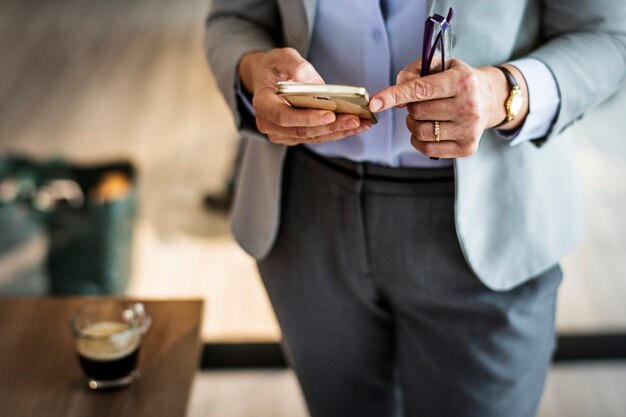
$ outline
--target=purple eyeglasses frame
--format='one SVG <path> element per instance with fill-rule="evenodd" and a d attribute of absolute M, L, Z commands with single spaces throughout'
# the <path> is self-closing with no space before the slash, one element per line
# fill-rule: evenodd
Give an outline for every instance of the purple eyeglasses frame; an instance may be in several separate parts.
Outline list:
<path fill-rule="evenodd" d="M 428 17 L 424 25 L 424 32 L 422 52 L 422 58 L 421 77 L 429 75 L 437 44 L 441 42 L 441 51 L 442 65 L 441 69 L 443 72 L 446 68 L 445 56 L 446 58 L 446 44 L 444 36 L 446 31 L 450 30 L 450 23 L 454 16 L 454 11 L 451 6 L 446 17 L 436 14 Z M 439 26 L 439 31 L 434 41 L 432 40 L 435 29 L 435 25 Z"/>

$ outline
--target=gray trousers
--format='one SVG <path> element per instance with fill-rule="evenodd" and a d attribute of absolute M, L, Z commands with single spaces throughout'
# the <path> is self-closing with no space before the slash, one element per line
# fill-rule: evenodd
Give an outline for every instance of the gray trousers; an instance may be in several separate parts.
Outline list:
<path fill-rule="evenodd" d="M 555 342 L 555 301 L 562 274 L 558 265 L 508 292 L 495 292 L 484 286 L 468 267 L 459 247 L 454 221 L 454 179 L 452 169 L 436 170 L 395 169 L 323 158 L 298 148 L 291 148 L 285 166 L 281 228 L 273 251 L 258 266 L 283 333 L 283 347 L 300 383 L 312 417 L 463 416 L 490 417 L 532 417 L 536 412 Z"/>

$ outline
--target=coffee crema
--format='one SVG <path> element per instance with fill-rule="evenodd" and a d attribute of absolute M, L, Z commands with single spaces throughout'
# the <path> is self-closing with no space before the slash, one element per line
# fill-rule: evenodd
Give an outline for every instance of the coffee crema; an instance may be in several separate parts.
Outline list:
<path fill-rule="evenodd" d="M 127 355 L 138 347 L 140 342 L 140 332 L 135 328 L 130 327 L 127 323 L 108 321 L 103 321 L 91 324 L 80 331 L 87 337 L 77 340 L 77 348 L 80 355 L 94 360 L 111 361 Z"/>

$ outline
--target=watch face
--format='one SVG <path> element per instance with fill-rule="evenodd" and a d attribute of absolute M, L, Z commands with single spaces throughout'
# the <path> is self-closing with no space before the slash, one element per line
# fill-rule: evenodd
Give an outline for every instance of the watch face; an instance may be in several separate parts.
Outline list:
<path fill-rule="evenodd" d="M 524 98 L 520 95 L 516 95 L 512 97 L 511 98 L 509 108 L 511 115 L 511 116 L 515 117 L 519 114 L 522 109 L 523 104 L 524 102 Z"/>

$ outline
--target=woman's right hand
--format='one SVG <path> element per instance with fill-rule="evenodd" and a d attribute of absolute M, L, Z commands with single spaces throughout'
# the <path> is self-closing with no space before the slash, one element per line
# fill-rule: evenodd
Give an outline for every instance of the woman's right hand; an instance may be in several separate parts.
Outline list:
<path fill-rule="evenodd" d="M 259 131 L 267 135 L 271 142 L 290 146 L 306 143 L 322 143 L 336 140 L 368 130 L 371 126 L 370 120 L 364 120 L 355 115 L 339 114 L 324 110 L 304 109 L 293 108 L 274 91 L 278 81 L 286 81 L 324 84 L 323 80 L 311 64 L 292 48 L 282 48 L 264 52 L 250 52 L 241 59 L 238 71 L 243 86 L 253 97 L 252 103 L 256 113 L 256 124 Z"/>

